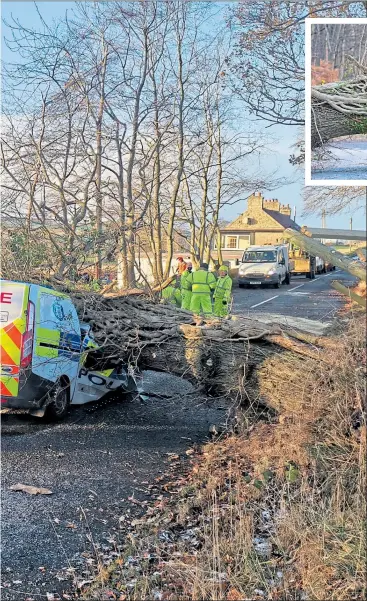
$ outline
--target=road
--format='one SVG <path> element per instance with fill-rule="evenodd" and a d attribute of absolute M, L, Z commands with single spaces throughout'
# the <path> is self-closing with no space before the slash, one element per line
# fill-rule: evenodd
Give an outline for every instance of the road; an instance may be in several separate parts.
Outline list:
<path fill-rule="evenodd" d="M 34 599 L 47 599 L 46 593 L 57 592 L 61 595 L 70 585 L 64 568 L 69 568 L 69 575 L 87 560 L 82 554 L 93 552 L 89 559 L 92 565 L 96 549 L 116 548 L 124 540 L 123 517 L 140 512 L 141 508 L 135 501 L 149 496 L 147 485 L 167 469 L 168 453 L 177 453 L 185 457 L 185 450 L 195 442 L 201 442 L 207 439 L 209 424 L 222 424 L 226 419 L 226 407 L 219 399 L 208 402 L 194 394 L 191 384 L 173 376 L 146 372 L 144 388 L 151 395 L 146 402 L 122 397 L 91 406 L 73 408 L 64 423 L 47 426 L 33 417 L 4 415 L 2 421 L 2 544 L 3 548 L 2 567 L 2 599 L 21 601 L 29 595 Z M 333 272 L 310 281 L 303 278 L 295 278 L 290 285 L 277 289 L 234 289 L 233 312 L 237 314 L 254 314 L 264 312 L 331 322 L 344 301 L 330 286 L 331 279 L 339 279 L 349 286 L 354 278 L 341 272 Z M 30 496 L 24 493 L 10 491 L 9 486 L 19 483 L 50 488 L 54 494 L 47 496 Z"/>
<path fill-rule="evenodd" d="M 289 286 L 283 285 L 278 289 L 268 287 L 245 289 L 235 288 L 233 292 L 233 314 L 248 314 L 256 312 L 265 312 L 324 321 L 329 321 L 335 318 L 336 313 L 343 303 L 342 297 L 331 286 L 332 280 L 338 280 L 347 286 L 353 285 L 355 278 L 347 273 L 337 270 L 324 274 L 317 275 L 314 280 L 309 280 L 302 276 L 294 276 Z"/>

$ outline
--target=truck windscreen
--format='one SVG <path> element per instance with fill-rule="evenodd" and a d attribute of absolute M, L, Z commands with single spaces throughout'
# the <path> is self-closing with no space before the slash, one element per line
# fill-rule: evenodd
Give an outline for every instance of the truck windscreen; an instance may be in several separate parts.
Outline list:
<path fill-rule="evenodd" d="M 257 251 L 247 251 L 243 254 L 242 261 L 244 263 L 251 263 L 276 262 L 276 255 L 274 251 L 270 251 L 266 250 L 266 251 L 259 250 Z"/>

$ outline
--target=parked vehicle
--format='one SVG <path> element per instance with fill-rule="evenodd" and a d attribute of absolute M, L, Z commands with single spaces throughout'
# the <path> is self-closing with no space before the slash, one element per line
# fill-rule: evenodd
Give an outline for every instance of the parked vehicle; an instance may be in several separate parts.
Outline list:
<path fill-rule="evenodd" d="M 313 256 L 306 252 L 301 249 L 297 249 L 293 248 L 290 252 L 290 256 L 293 261 L 292 275 L 305 275 L 307 278 L 314 280 L 317 268 L 316 263 L 316 257 Z"/>
<path fill-rule="evenodd" d="M 238 279 L 239 287 L 262 285 L 271 285 L 278 289 L 282 283 L 289 284 L 291 279 L 292 263 L 289 258 L 288 245 L 265 245 L 263 246 L 250 246 L 244 251 L 239 268 Z"/>
<path fill-rule="evenodd" d="M 320 274 L 322 273 L 326 273 L 325 262 L 321 257 L 315 257 L 316 269 L 316 273 Z"/>
<path fill-rule="evenodd" d="M 108 392 L 120 388 L 131 391 L 138 389 L 134 378 L 123 365 L 116 363 L 105 364 L 102 371 L 90 369 L 87 349 L 98 348 L 88 325 L 80 323 L 75 307 L 67 295 L 47 287 L 26 283 L 1 280 L 0 333 L 0 355 L 1 359 L 0 388 L 2 409 L 20 409 L 28 411 L 32 415 L 59 420 L 65 416 L 70 404 L 82 404 L 99 399 Z"/>

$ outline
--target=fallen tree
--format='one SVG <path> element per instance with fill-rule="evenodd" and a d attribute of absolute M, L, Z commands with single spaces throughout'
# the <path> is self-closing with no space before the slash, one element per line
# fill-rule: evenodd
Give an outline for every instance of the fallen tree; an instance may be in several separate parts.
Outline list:
<path fill-rule="evenodd" d="M 87 294 L 83 292 L 71 294 L 81 319 L 91 325 L 101 350 L 89 352 L 87 366 L 93 369 L 102 369 L 119 359 L 134 369 L 149 369 L 169 372 L 188 379 L 208 392 L 218 394 L 244 394 L 246 386 L 250 385 L 254 368 L 276 350 L 292 348 L 296 353 L 311 356 L 317 356 L 317 344 L 323 344 L 323 338 L 307 332 L 307 327 L 302 320 L 290 326 L 282 325 L 270 321 L 261 322 L 261 318 L 245 317 L 221 320 L 215 319 L 205 320 L 187 311 L 178 309 L 168 304 L 161 304 L 143 296 L 119 296 L 103 297 L 98 294 Z"/>
<path fill-rule="evenodd" d="M 361 262 L 353 260 L 332 248 L 328 247 L 312 237 L 312 234 L 307 230 L 307 226 L 303 226 L 300 232 L 288 227 L 283 233 L 283 237 L 288 241 L 298 246 L 304 250 L 315 256 L 318 256 L 335 266 L 350 273 L 361 280 L 366 282 L 366 265 Z"/>
<path fill-rule="evenodd" d="M 331 83 L 319 86 L 314 86 L 311 90 L 311 148 L 315 148 L 321 146 L 331 139 L 361 133 L 366 133 L 367 123 L 367 77 L 364 73 L 361 77 L 354 81 Z"/>

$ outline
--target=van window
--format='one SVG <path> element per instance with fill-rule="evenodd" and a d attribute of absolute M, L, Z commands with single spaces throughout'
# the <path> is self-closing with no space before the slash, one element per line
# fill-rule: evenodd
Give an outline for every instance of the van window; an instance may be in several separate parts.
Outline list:
<path fill-rule="evenodd" d="M 243 254 L 242 261 L 244 263 L 254 263 L 275 262 L 276 260 L 276 255 L 274 251 L 268 250 L 254 250 L 252 251 L 247 251 Z"/>

